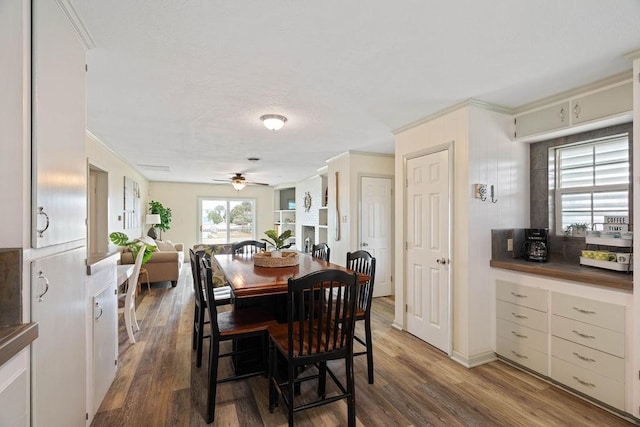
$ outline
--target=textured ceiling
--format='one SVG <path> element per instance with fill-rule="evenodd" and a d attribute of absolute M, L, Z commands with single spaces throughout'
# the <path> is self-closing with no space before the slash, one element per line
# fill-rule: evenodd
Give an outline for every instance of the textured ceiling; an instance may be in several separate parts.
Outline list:
<path fill-rule="evenodd" d="M 296 181 L 312 175 L 330 158 L 348 150 L 393 153 L 392 131 L 469 98 L 513 108 L 632 68 L 624 53 L 640 48 L 640 0 L 603 0 L 488 0 L 322 1 L 248 0 L 244 1 L 166 0 L 70 0 L 97 45 L 88 51 L 88 129 L 152 181 L 210 182 L 244 171 L 248 179 L 275 184 Z M 266 131 L 258 117 L 271 112 L 289 117 L 285 127 L 277 132 Z M 138 165 L 160 166 L 170 171 L 150 170 Z M 263 159 L 255 164 L 245 160 L 251 155 Z"/>

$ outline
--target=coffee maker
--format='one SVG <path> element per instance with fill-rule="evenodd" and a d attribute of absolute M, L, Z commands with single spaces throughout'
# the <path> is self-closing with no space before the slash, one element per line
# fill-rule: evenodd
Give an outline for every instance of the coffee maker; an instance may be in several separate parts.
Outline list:
<path fill-rule="evenodd" d="M 525 240 L 522 246 L 522 250 L 523 258 L 528 261 L 539 262 L 546 262 L 549 253 L 548 244 L 548 229 L 544 228 L 528 228 L 524 230 L 524 234 Z"/>

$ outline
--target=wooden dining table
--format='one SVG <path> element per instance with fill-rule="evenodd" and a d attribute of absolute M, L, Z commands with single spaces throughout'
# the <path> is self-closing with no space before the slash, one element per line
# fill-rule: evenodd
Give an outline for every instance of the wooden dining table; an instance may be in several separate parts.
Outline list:
<path fill-rule="evenodd" d="M 218 254 L 213 257 L 231 287 L 236 299 L 252 298 L 287 294 L 288 279 L 301 277 L 313 272 L 329 269 L 336 269 L 347 272 L 353 272 L 344 267 L 314 257 L 306 253 L 299 253 L 299 264 L 291 267 L 280 267 L 272 268 L 255 266 L 252 254 L 235 255 L 231 254 Z M 369 280 L 369 276 L 359 274 L 359 281 L 363 283 Z"/>
<path fill-rule="evenodd" d="M 216 254 L 213 258 L 224 275 L 226 280 L 230 284 L 234 297 L 234 310 L 249 307 L 259 308 L 272 314 L 278 322 L 287 322 L 287 301 L 288 279 L 301 277 L 314 272 L 329 269 L 336 269 L 348 272 L 353 272 L 341 266 L 315 258 L 306 253 L 299 253 L 299 264 L 291 267 L 278 267 L 274 268 L 254 266 L 253 254 Z M 234 350 L 243 352 L 232 358 L 235 372 L 239 374 L 254 372 L 264 363 L 263 356 L 266 352 L 262 342 L 258 337 L 234 340 Z M 371 278 L 366 275 L 358 275 L 358 279 L 362 284 Z"/>

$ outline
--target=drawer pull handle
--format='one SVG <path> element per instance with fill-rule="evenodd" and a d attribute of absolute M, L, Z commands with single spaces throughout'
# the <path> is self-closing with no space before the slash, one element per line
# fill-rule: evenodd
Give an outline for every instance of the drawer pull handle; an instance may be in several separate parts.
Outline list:
<path fill-rule="evenodd" d="M 520 338 L 528 338 L 528 336 L 520 334 L 516 333 L 518 332 L 512 331 L 512 334 L 517 337 Z"/>
<path fill-rule="evenodd" d="M 595 389 L 596 385 L 595 384 L 585 381 L 575 376 L 573 376 L 573 380 L 574 379 L 578 382 L 584 386 L 590 387 L 594 387 Z"/>
<path fill-rule="evenodd" d="M 589 362 L 596 362 L 595 359 L 589 357 L 583 356 L 576 352 L 573 352 L 574 355 L 581 360 Z"/>
<path fill-rule="evenodd" d="M 528 359 L 528 357 L 517 352 L 512 350 L 512 352 L 515 356 L 519 358 Z"/>
<path fill-rule="evenodd" d="M 528 297 L 528 296 L 524 294 L 520 294 L 513 292 L 510 293 L 515 297 L 520 298 L 524 298 Z"/>
<path fill-rule="evenodd" d="M 596 311 L 589 310 L 583 309 L 577 307 L 573 307 L 573 309 L 583 314 L 596 314 Z"/>
<path fill-rule="evenodd" d="M 574 333 L 583 338 L 591 339 L 595 339 L 596 337 L 592 335 L 587 334 L 579 332 L 575 330 L 573 330 Z"/>
<path fill-rule="evenodd" d="M 517 318 L 520 319 L 526 319 L 529 318 L 525 315 L 520 315 L 512 312 L 512 315 Z"/>

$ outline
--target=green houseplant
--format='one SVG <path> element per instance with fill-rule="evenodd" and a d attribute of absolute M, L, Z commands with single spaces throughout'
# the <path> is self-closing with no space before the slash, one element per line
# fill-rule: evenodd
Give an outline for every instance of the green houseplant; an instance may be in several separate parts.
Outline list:
<path fill-rule="evenodd" d="M 157 246 L 151 245 L 139 239 L 136 239 L 129 241 L 129 237 L 125 233 L 121 232 L 113 232 L 109 234 L 110 241 L 118 246 L 127 247 L 131 250 L 134 260 L 137 256 L 139 251 L 142 247 L 143 244 L 145 252 L 143 257 L 142 264 L 144 264 L 152 257 L 153 249 Z"/>
<path fill-rule="evenodd" d="M 274 248 L 272 252 L 272 256 L 277 257 L 281 255 L 281 250 L 291 247 L 291 243 L 287 243 L 287 240 L 292 236 L 292 230 L 286 230 L 278 236 L 276 230 L 270 229 L 272 230 L 267 230 L 263 233 L 269 238 L 263 238 L 261 239 Z"/>
<path fill-rule="evenodd" d="M 167 231 L 170 229 L 170 225 L 172 218 L 172 213 L 171 209 L 166 207 L 161 203 L 152 199 L 149 203 L 149 214 L 158 214 L 160 217 L 160 223 L 155 225 L 149 230 L 148 235 L 154 239 L 157 239 L 158 237 L 155 231 L 155 227 L 160 230 L 160 238 L 162 231 Z"/>

